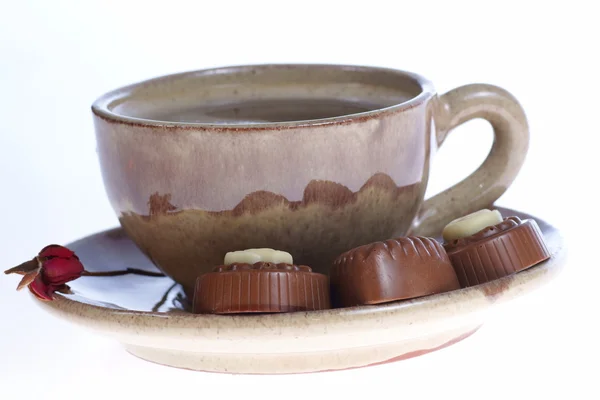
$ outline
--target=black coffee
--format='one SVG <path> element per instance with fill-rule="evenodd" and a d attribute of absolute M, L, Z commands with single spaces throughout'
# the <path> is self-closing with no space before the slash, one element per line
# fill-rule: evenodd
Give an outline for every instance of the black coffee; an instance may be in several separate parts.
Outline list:
<path fill-rule="evenodd" d="M 295 121 L 310 120 L 341 116 L 374 110 L 386 105 L 370 104 L 364 102 L 339 99 L 280 99 L 276 100 L 249 100 L 241 102 L 218 105 L 199 105 L 195 107 L 161 112 L 157 110 L 149 119 L 176 122 L 219 123 L 238 124 Z"/>

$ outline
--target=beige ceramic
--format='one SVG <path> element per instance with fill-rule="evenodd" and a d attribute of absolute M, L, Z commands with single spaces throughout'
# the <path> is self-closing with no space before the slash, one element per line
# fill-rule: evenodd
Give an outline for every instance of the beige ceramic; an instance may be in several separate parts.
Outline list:
<path fill-rule="evenodd" d="M 225 252 L 247 248 L 268 247 L 290 252 L 296 261 L 326 274 L 334 257 L 356 246 L 405 234 L 412 228 L 426 235 L 438 234 L 437 228 L 451 219 L 492 204 L 510 185 L 523 163 L 528 144 L 528 130 L 525 115 L 516 100 L 504 90 L 490 85 L 468 85 L 438 96 L 430 82 L 415 74 L 382 68 L 323 65 L 264 65 L 213 69 L 163 77 L 117 90 L 98 99 L 93 106 L 100 161 L 107 193 L 125 231 L 148 257 L 189 291 L 198 275 L 221 263 Z M 473 118 L 485 118 L 494 126 L 494 146 L 484 164 L 466 180 L 422 203 L 429 175 L 430 155 L 444 140 L 449 130 Z"/>
<path fill-rule="evenodd" d="M 133 354 L 146 360 L 177 367 L 208 371 L 243 373 L 291 373 L 343 369 L 403 359 L 439 349 L 466 337 L 480 327 L 493 305 L 516 298 L 535 289 L 555 276 L 565 264 L 565 250 L 558 230 L 536 218 L 552 255 L 549 260 L 523 272 L 481 285 L 433 296 L 381 305 L 285 314 L 224 316 L 218 315 L 196 315 L 183 311 L 185 300 L 171 279 L 136 276 L 106 278 L 84 277 L 70 283 L 75 295 L 56 294 L 53 302 L 38 302 L 42 307 L 56 315 L 118 340 Z M 92 236 L 69 245 L 80 257 L 89 271 L 117 270 L 132 266 L 153 270 L 151 264 L 121 230 L 117 229 Z M 504 216 L 517 215 L 524 219 L 530 217 L 512 210 L 500 209 Z"/>

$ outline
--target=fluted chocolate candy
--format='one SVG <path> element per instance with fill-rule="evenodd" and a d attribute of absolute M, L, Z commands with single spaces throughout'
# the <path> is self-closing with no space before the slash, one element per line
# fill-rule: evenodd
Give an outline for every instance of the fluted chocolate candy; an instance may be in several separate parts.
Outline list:
<path fill-rule="evenodd" d="M 234 262 L 228 265 L 216 267 L 213 272 L 204 274 L 197 278 L 193 306 L 193 312 L 198 313 L 230 314 L 245 313 L 274 313 L 318 310 L 331 308 L 330 301 L 329 284 L 327 276 L 313 272 L 309 266 L 259 261 L 253 264 Z"/>
<path fill-rule="evenodd" d="M 444 245 L 462 287 L 468 287 L 498 279 L 529 268 L 549 258 L 550 254 L 546 246 L 541 232 L 536 222 L 530 219 L 522 220 L 517 217 L 509 217 L 494 225 L 485 227 L 474 234 L 450 241 Z"/>
<path fill-rule="evenodd" d="M 335 306 L 343 307 L 370 304 L 376 304 L 418 297 L 459 289 L 460 285 L 444 249 L 436 240 L 424 237 L 402 237 L 355 248 L 339 256 L 334 262 L 330 274 L 332 301 Z"/>

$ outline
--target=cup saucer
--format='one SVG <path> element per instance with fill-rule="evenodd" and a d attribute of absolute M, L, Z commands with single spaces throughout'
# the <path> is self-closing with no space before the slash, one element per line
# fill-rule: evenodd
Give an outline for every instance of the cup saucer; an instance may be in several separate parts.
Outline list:
<path fill-rule="evenodd" d="M 473 334 L 484 322 L 485 314 L 496 304 L 516 298 L 541 286 L 557 275 L 566 263 L 566 251 L 559 231 L 541 219 L 513 210 L 499 208 L 503 215 L 516 215 L 522 218 L 533 218 L 538 222 L 552 255 L 549 260 L 525 271 L 488 283 L 451 292 L 381 305 L 308 312 L 256 315 L 197 315 L 189 312 L 189 305 L 180 287 L 169 278 L 132 275 L 109 277 L 83 277 L 70 283 L 73 294 L 56 294 L 54 302 L 37 302 L 44 310 L 120 341 L 130 353 L 148 361 L 181 368 L 217 372 L 244 373 L 297 373 L 345 369 L 389 362 L 417 356 L 451 345 Z M 117 228 L 92 235 L 68 245 L 80 258 L 88 271 L 122 270 L 128 267 L 157 271 L 121 229 Z"/>

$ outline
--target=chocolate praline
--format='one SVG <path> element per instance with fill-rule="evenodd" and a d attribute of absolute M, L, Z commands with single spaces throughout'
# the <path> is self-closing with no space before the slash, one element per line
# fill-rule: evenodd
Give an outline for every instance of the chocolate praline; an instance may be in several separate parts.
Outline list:
<path fill-rule="evenodd" d="M 531 219 L 522 220 L 514 216 L 506 218 L 500 223 L 483 229 L 473 235 L 451 241 L 444 244 L 445 248 L 462 287 L 467 287 L 484 283 L 507 276 L 531 267 L 549 258 L 550 254 L 544 242 L 543 236 L 536 222 Z"/>
<path fill-rule="evenodd" d="M 197 278 L 193 304 L 193 312 L 198 313 L 231 314 L 244 313 L 274 313 L 318 310 L 331 308 L 328 279 L 325 275 L 313 272 L 309 266 L 278 263 L 258 262 L 253 264 L 243 263 L 236 263 L 216 267 L 212 272 L 204 274 Z"/>
<path fill-rule="evenodd" d="M 333 305 L 342 307 L 371 304 L 377 304 L 418 297 L 459 289 L 460 285 L 444 249 L 436 240 L 424 237 L 403 237 L 357 247 L 339 256 L 333 264 L 330 276 Z"/>

